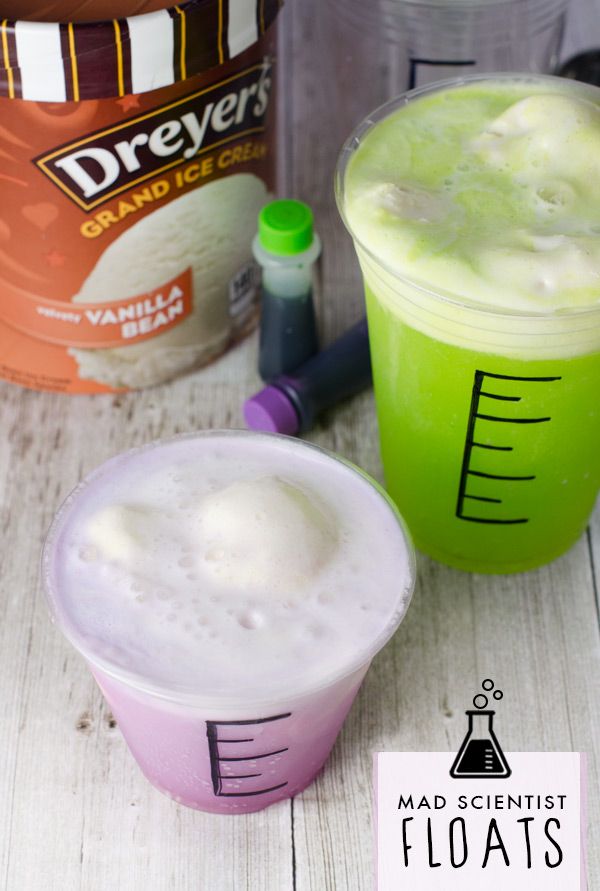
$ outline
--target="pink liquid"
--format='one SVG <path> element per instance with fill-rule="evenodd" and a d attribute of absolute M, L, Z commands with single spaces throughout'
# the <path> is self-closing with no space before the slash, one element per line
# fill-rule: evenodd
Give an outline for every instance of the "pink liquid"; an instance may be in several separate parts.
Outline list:
<path fill-rule="evenodd" d="M 312 695 L 255 709 L 255 714 L 237 711 L 233 719 L 231 713 L 215 710 L 206 713 L 198 709 L 163 704 L 154 698 L 146 696 L 94 669 L 94 675 L 142 772 L 152 785 L 179 803 L 213 813 L 242 813 L 255 811 L 297 794 L 310 784 L 325 763 L 355 697 L 368 666 L 364 666 L 350 676 Z"/>

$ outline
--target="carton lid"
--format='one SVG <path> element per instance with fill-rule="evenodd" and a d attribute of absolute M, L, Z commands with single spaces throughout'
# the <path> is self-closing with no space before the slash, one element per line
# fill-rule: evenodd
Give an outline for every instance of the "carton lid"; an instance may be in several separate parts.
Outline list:
<path fill-rule="evenodd" d="M 284 0 L 190 0 L 165 10 L 113 20 L 89 23 L 43 23 L 3 19 L 0 23 L 0 96 L 43 102 L 60 102 L 115 97 L 146 92 L 182 81 L 236 57 L 258 40 L 274 20 Z"/>

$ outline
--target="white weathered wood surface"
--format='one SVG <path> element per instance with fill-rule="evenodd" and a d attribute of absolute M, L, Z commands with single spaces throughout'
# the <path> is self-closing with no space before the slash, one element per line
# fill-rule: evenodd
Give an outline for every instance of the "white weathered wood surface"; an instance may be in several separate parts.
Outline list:
<path fill-rule="evenodd" d="M 37 580 L 40 543 L 57 504 L 85 472 L 118 450 L 156 437 L 198 428 L 241 426 L 240 404 L 260 384 L 255 373 L 256 345 L 254 337 L 211 368 L 168 386 L 120 397 L 66 398 L 0 385 L 0 803 L 0 888 L 9 891 L 138 891 L 205 891 L 368 891 L 372 886 L 371 752 L 378 750 L 454 750 L 462 740 L 465 707 L 478 680 L 490 674 L 504 690 L 512 715 L 502 726 L 502 745 L 508 750 L 578 750 L 590 753 L 590 889 L 600 887 L 598 766 L 594 756 L 599 742 L 598 689 L 600 646 L 596 590 L 600 582 L 600 517 L 597 511 L 589 533 L 563 559 L 540 571 L 506 578 L 463 575 L 422 558 L 415 600 L 399 633 L 376 661 L 323 774 L 302 796 L 255 815 L 226 818 L 207 815 L 176 805 L 150 787 L 141 776 L 81 660 L 50 624 Z M 348 94 L 366 111 L 376 78 L 358 71 L 342 92 L 331 67 L 346 61 L 338 36 L 324 26 L 319 0 L 288 0 L 284 21 L 287 96 L 284 106 L 289 121 L 287 191 L 312 203 L 325 244 L 323 330 L 328 340 L 361 315 L 361 295 L 353 253 L 333 207 L 331 173 L 338 142 L 351 115 Z M 374 475 L 381 477 L 372 394 L 366 394 L 331 414 L 309 438 L 351 458 Z M 592 0 L 571 2 L 567 51 L 600 43 L 600 6 Z"/>

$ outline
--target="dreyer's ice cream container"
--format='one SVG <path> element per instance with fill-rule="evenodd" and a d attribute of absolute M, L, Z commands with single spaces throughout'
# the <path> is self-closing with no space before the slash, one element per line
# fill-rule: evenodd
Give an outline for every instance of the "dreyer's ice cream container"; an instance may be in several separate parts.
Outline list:
<path fill-rule="evenodd" d="M 194 0 L 172 8 L 110 21 L 62 24 L 2 20 L 0 24 L 0 142 L 2 203 L 0 213 L 0 377 L 31 388 L 76 393 L 107 392 L 156 384 L 210 361 L 251 328 L 256 316 L 257 286 L 250 246 L 258 212 L 274 193 L 276 172 L 275 94 L 277 0 Z"/>

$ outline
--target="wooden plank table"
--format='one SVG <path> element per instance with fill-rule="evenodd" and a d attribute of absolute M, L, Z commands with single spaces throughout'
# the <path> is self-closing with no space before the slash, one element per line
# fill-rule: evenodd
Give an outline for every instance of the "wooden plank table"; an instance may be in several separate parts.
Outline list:
<path fill-rule="evenodd" d="M 148 891 L 242 891 L 365 891 L 372 887 L 371 753 L 377 750 L 455 750 L 463 737 L 465 709 L 478 679 L 491 675 L 504 690 L 513 718 L 501 730 L 505 750 L 578 750 L 590 753 L 590 888 L 600 888 L 598 773 L 598 685 L 600 653 L 597 595 L 600 580 L 600 515 L 598 510 L 588 532 L 566 556 L 540 571 L 508 577 L 466 575 L 421 558 L 419 583 L 411 610 L 394 640 L 376 660 L 323 774 L 304 794 L 261 813 L 230 819 L 194 812 L 168 800 L 145 783 L 81 660 L 50 623 L 39 586 L 38 561 L 42 538 L 58 503 L 86 472 L 117 451 L 152 438 L 200 428 L 242 426 L 240 403 L 258 387 L 255 337 L 212 367 L 166 386 L 118 397 L 68 398 L 0 385 L 0 525 L 2 537 L 0 604 L 0 888 L 9 891 Z M 341 92 L 332 67 L 343 63 L 344 48 L 322 16 L 318 0 L 290 0 L 282 16 L 285 50 L 285 100 L 282 105 L 287 121 L 287 191 L 312 203 L 325 244 L 323 330 L 328 341 L 361 315 L 362 301 L 356 262 L 333 205 L 331 179 L 334 158 L 349 114 L 348 95 L 358 102 L 372 87 L 364 71 Z M 372 394 L 368 393 L 330 414 L 309 438 L 352 459 L 376 477 L 381 477 Z M 566 51 L 600 43 L 600 6 L 593 0 L 572 1 Z"/>

